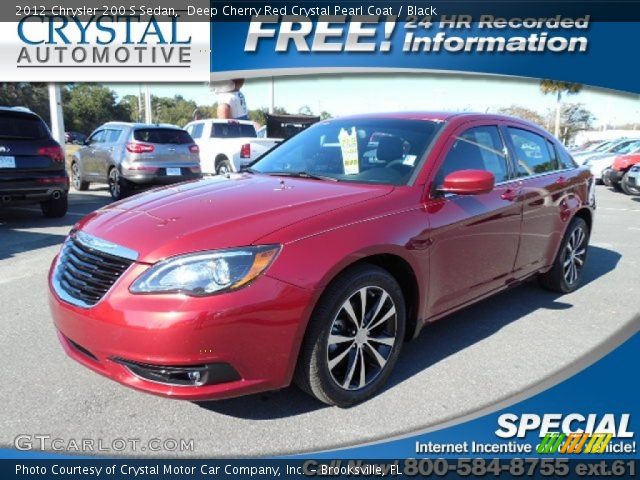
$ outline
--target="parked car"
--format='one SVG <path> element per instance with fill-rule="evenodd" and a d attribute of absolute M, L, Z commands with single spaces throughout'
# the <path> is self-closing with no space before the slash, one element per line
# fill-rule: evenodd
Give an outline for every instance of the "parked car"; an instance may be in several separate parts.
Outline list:
<path fill-rule="evenodd" d="M 70 144 L 83 145 L 86 140 L 87 136 L 83 134 L 78 132 L 65 132 L 65 143 Z"/>
<path fill-rule="evenodd" d="M 629 171 L 627 175 L 627 179 L 626 183 L 630 193 L 634 195 L 640 195 L 640 163 L 637 163 L 629 169 Z"/>
<path fill-rule="evenodd" d="M 565 294 L 581 285 L 594 211 L 594 182 L 587 168 L 578 168 L 560 142 L 530 122 L 502 116 L 474 114 L 400 113 L 350 117 L 320 122 L 267 153 L 244 172 L 155 190 L 90 214 L 78 223 L 52 264 L 49 280 L 52 314 L 62 344 L 68 355 L 87 367 L 128 386 L 151 393 L 187 400 L 219 399 L 284 387 L 292 381 L 323 402 L 346 407 L 375 394 L 390 376 L 405 339 L 414 337 L 426 324 L 527 279 L 537 277 L 543 287 Z"/>
<path fill-rule="evenodd" d="M 589 168 L 595 179 L 596 183 L 603 183 L 603 172 L 610 167 L 618 156 L 629 154 L 640 153 L 640 140 L 635 140 L 619 150 L 618 153 L 597 155 L 593 156 L 584 162 L 583 164 Z"/>
<path fill-rule="evenodd" d="M 249 164 L 276 145 L 281 140 L 263 137 L 258 138 L 254 124 L 250 121 L 218 119 L 208 119 L 191 122 L 185 126 L 186 131 L 190 133 L 200 148 L 202 172 L 209 175 L 222 174 L 237 172 L 243 167 Z"/>
<path fill-rule="evenodd" d="M 573 158 L 579 165 L 583 165 L 587 161 L 615 154 L 619 154 L 627 147 L 631 144 L 638 141 L 640 139 L 636 138 L 631 139 L 625 138 L 603 144 L 592 151 L 573 154 Z"/>
<path fill-rule="evenodd" d="M 67 213 L 69 181 L 65 168 L 65 153 L 59 144 L 54 140 L 48 127 L 39 116 L 23 107 L 0 107 L 0 206 L 39 204 L 45 217 L 62 217 Z"/>
<path fill-rule="evenodd" d="M 91 183 L 107 183 L 112 198 L 119 200 L 130 194 L 135 188 L 143 186 L 171 184 L 194 179 L 201 178 L 199 147 L 185 130 L 169 125 L 109 122 L 96 129 L 85 142 L 85 146 L 74 154 L 71 164 L 72 183 L 75 189 L 81 191 L 87 190 Z"/>
<path fill-rule="evenodd" d="M 629 195 L 635 195 L 640 194 L 640 189 L 635 182 L 630 180 L 630 169 L 634 166 L 640 163 L 640 153 L 633 154 L 619 155 L 614 161 L 610 169 L 606 170 L 605 175 L 607 175 L 607 183 L 619 191 L 621 191 Z"/>

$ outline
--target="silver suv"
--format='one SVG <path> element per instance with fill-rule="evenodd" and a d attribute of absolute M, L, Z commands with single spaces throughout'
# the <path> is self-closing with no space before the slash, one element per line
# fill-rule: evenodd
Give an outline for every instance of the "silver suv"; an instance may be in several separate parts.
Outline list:
<path fill-rule="evenodd" d="M 71 165 L 72 186 L 81 192 L 89 188 L 90 183 L 107 183 L 112 197 L 117 200 L 126 197 L 135 188 L 140 186 L 169 184 L 202 177 L 200 166 L 199 149 L 190 135 L 184 130 L 171 125 L 109 122 L 96 129 L 73 157 Z"/>

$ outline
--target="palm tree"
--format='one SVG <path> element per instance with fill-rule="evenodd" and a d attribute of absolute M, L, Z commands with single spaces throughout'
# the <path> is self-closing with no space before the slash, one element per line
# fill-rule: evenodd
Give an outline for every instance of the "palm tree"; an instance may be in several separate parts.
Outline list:
<path fill-rule="evenodd" d="M 582 84 L 544 79 L 540 83 L 540 89 L 543 94 L 556 94 L 556 103 L 555 126 L 554 136 L 559 137 L 560 129 L 561 103 L 563 93 L 564 94 L 571 95 L 579 93 L 583 88 Z"/>

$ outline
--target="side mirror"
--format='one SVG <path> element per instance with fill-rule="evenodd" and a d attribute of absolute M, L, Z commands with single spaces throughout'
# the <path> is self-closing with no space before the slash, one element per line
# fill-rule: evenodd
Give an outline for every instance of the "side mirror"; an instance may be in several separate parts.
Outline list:
<path fill-rule="evenodd" d="M 474 195 L 488 193 L 493 190 L 495 183 L 495 177 L 491 172 L 484 170 L 459 170 L 451 173 L 444 178 L 443 186 L 438 190 L 442 192 L 463 195 Z"/>

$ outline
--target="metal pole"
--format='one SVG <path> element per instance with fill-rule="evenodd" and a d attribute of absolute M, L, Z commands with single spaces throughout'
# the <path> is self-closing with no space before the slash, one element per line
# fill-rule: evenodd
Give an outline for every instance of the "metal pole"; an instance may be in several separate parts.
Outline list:
<path fill-rule="evenodd" d="M 65 129 L 64 125 L 62 104 L 60 84 L 50 83 L 48 87 L 49 93 L 50 118 L 51 122 L 51 128 L 53 137 L 60 145 L 64 146 L 65 142 Z"/>
<path fill-rule="evenodd" d="M 150 89 L 148 84 L 145 84 L 145 123 L 150 124 L 152 123 L 152 106 Z"/>

